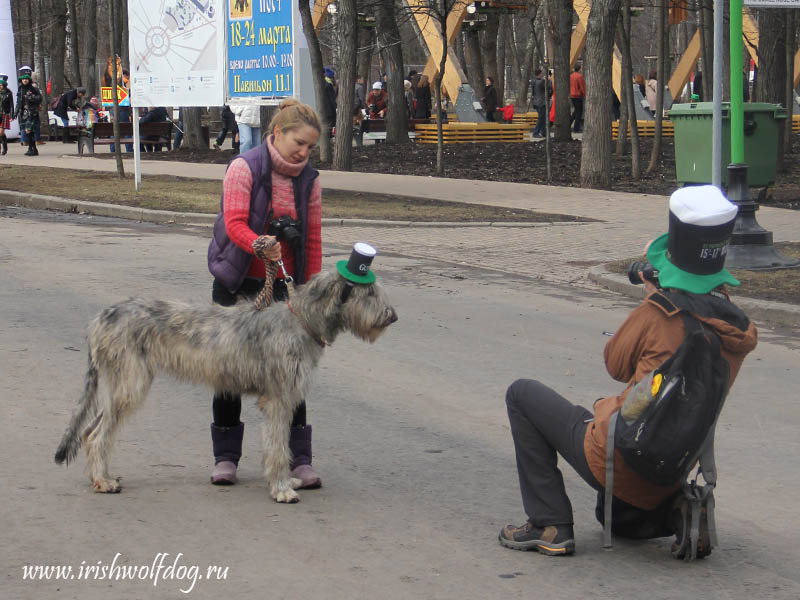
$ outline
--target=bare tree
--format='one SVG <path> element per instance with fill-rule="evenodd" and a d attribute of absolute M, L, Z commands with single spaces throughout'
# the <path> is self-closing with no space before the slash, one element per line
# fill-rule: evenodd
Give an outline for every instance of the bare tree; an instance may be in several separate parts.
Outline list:
<path fill-rule="evenodd" d="M 790 13 L 793 9 L 770 9 L 759 10 L 759 46 L 758 51 L 759 61 L 759 74 L 756 85 L 756 93 L 759 101 L 780 104 L 784 104 L 787 98 L 786 87 L 787 72 L 786 25 Z M 783 166 L 783 128 L 779 128 L 777 163 L 779 171 Z M 737 75 L 731 73 L 731 78 Z M 789 114 L 791 119 L 791 110 Z"/>
<path fill-rule="evenodd" d="M 658 6 L 656 35 L 657 39 L 657 86 L 655 123 L 652 150 L 647 172 L 652 173 L 656 169 L 661 156 L 662 129 L 664 104 L 664 88 L 666 81 L 668 54 L 667 38 L 668 34 L 668 2 L 661 1 Z"/>
<path fill-rule="evenodd" d="M 41 3 L 47 7 L 44 16 L 40 14 L 40 18 L 50 21 L 45 30 L 46 42 L 46 51 L 50 59 L 50 79 L 52 83 L 52 93 L 54 97 L 60 95 L 64 89 L 66 34 L 68 18 L 67 13 L 67 4 L 62 0 L 50 0 Z"/>
<path fill-rule="evenodd" d="M 316 105 L 321 108 L 324 104 L 325 98 L 324 65 L 319 40 L 314 27 L 310 4 L 301 0 L 299 7 L 303 29 L 309 48 L 310 59 L 313 75 Z M 319 144 L 320 150 L 320 161 L 325 162 L 332 162 L 331 127 L 334 125 L 323 120 Z"/>
<path fill-rule="evenodd" d="M 436 117 L 437 129 L 437 150 L 436 171 L 441 177 L 444 173 L 443 150 L 443 121 L 441 117 L 442 83 L 444 77 L 449 48 L 446 22 L 448 16 L 456 7 L 463 8 L 469 0 L 419 0 L 411 10 L 418 15 L 422 15 L 431 20 L 437 30 L 441 47 L 441 54 L 439 59 L 438 70 L 434 79 L 433 113 Z M 459 73 L 462 78 L 465 74 Z"/>
<path fill-rule="evenodd" d="M 582 141 L 580 175 L 581 187 L 607 189 L 611 187 L 611 167 L 612 163 L 611 140 L 611 106 L 612 100 L 609 88 L 612 80 L 612 59 L 617 19 L 621 0 L 593 0 L 588 20 L 586 50 L 585 58 L 587 86 L 585 130 Z"/>
<path fill-rule="evenodd" d="M 193 150 L 208 149 L 208 146 L 202 136 L 201 121 L 201 113 L 202 109 L 199 107 L 185 107 L 182 109 L 184 136 L 181 146 Z"/>
<path fill-rule="evenodd" d="M 641 174 L 639 137 L 638 132 L 638 123 L 632 89 L 632 83 L 633 79 L 631 53 L 631 0 L 623 0 L 620 23 L 620 32 L 621 42 L 619 46 L 622 56 L 622 86 L 627 88 L 627 95 L 625 95 L 626 111 L 630 125 L 631 149 L 631 175 L 633 179 L 639 179 Z M 620 120 L 619 135 L 624 135 L 622 117 Z"/>
<path fill-rule="evenodd" d="M 573 11 L 572 0 L 543 0 L 549 4 L 549 22 L 547 26 L 550 36 L 549 47 L 553 49 L 552 56 L 552 62 L 554 74 L 555 106 L 555 139 L 559 141 L 568 141 L 572 139 L 570 124 L 570 104 L 569 86 L 570 68 L 569 59 Z"/>
<path fill-rule="evenodd" d="M 470 84 L 476 94 L 480 94 L 484 84 L 484 78 L 483 64 L 478 31 L 469 27 L 465 33 L 465 49 L 467 76 Z"/>
<path fill-rule="evenodd" d="M 11 2 L 12 16 L 12 21 L 14 25 L 15 52 L 18 65 L 34 65 L 35 36 L 35 19 L 32 11 L 36 4 L 30 0 L 14 0 Z"/>
<path fill-rule="evenodd" d="M 785 101 L 784 106 L 787 107 L 787 118 L 784 123 L 783 144 L 783 150 L 784 156 L 792 152 L 793 122 L 792 115 L 794 104 L 794 83 L 795 55 L 797 48 L 796 36 L 797 30 L 797 18 L 795 10 L 787 10 L 786 29 L 786 75 L 784 79 L 785 85 Z"/>
<path fill-rule="evenodd" d="M 487 14 L 486 26 L 481 39 L 481 53 L 485 77 L 493 77 L 496 85 L 499 79 L 497 55 L 498 41 L 498 34 L 500 27 L 500 17 L 496 12 Z M 477 91 L 481 94 L 484 87 L 483 80 Z M 498 99 L 502 101 L 501 91 L 498 87 Z"/>
<path fill-rule="evenodd" d="M 527 109 L 528 102 L 529 82 L 534 61 L 534 55 L 538 53 L 535 30 L 537 15 L 544 3 L 539 0 L 533 0 L 529 7 L 525 20 L 529 27 L 528 37 L 522 62 L 520 76 L 520 83 L 515 102 L 515 105 Z"/>
<path fill-rule="evenodd" d="M 77 4 L 76 0 L 68 0 L 67 4 L 68 8 L 69 38 L 71 83 L 73 87 L 77 87 L 82 86 L 82 82 L 80 66 L 80 62 L 78 25 Z"/>
<path fill-rule="evenodd" d="M 81 64 L 82 81 L 89 92 L 93 94 L 99 91 L 96 66 L 97 52 L 97 0 L 81 0 L 79 11 L 80 19 L 77 30 L 82 41 Z"/>
<path fill-rule="evenodd" d="M 404 65 L 401 39 L 397 21 L 397 15 L 400 9 L 393 0 L 380 0 L 376 7 L 376 25 L 378 48 L 384 63 L 388 86 L 387 93 L 386 130 L 386 144 L 409 143 L 408 132 L 408 115 L 405 102 L 404 89 Z"/>
<path fill-rule="evenodd" d="M 337 100 L 336 136 L 335 136 L 332 167 L 336 170 L 348 171 L 352 170 L 352 135 L 355 75 L 357 62 L 357 23 L 356 4 L 355 0 L 338 0 L 339 12 L 337 23 L 338 30 L 337 35 L 341 41 L 339 48 L 339 86 Z"/>
<path fill-rule="evenodd" d="M 113 131 L 115 143 L 115 154 L 118 177 L 124 178 L 125 174 L 121 153 L 119 118 L 119 99 L 117 91 L 118 87 L 115 83 L 121 80 L 122 74 L 118 70 L 116 58 L 121 44 L 121 28 L 117 28 L 115 25 L 118 21 L 118 15 L 120 0 L 110 0 L 110 26 L 112 33 L 112 63 L 112 78 L 113 118 Z M 137 118 L 136 111 L 134 111 L 133 118 Z"/>

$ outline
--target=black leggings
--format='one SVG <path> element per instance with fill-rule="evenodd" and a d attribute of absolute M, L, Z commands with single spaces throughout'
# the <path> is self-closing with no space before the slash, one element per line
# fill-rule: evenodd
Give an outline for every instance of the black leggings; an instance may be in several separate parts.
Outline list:
<path fill-rule="evenodd" d="M 241 413 L 241 395 L 223 391 L 216 391 L 213 400 L 212 407 L 214 424 L 220 427 L 233 427 L 239 425 Z M 220 281 L 214 280 L 212 290 L 212 302 L 224 306 L 233 306 L 239 297 L 247 301 L 252 301 L 263 286 L 263 280 L 247 278 L 236 294 L 230 293 Z M 275 279 L 273 287 L 273 301 L 284 301 L 288 299 L 288 290 L 283 279 Z M 306 404 L 304 400 L 294 412 L 292 427 L 301 427 L 306 425 Z"/>

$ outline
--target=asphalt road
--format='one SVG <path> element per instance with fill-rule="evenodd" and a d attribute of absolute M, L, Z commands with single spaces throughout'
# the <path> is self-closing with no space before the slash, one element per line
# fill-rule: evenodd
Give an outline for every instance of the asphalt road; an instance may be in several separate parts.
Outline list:
<path fill-rule="evenodd" d="M 708 559 L 689 565 L 669 558 L 669 539 L 638 542 L 616 540 L 613 552 L 602 550 L 600 528 L 594 520 L 594 492 L 566 465 L 565 476 L 575 511 L 577 555 L 558 559 L 500 548 L 495 537 L 504 523 L 524 521 L 503 397 L 506 388 L 516 377 L 536 377 L 583 405 L 622 388 L 608 377 L 602 363 L 603 331 L 614 331 L 634 304 L 628 298 L 429 260 L 382 254 L 372 264 L 401 317 L 373 347 L 343 335 L 323 357 L 309 401 L 309 420 L 314 426 L 315 465 L 324 478 L 322 490 L 302 491 L 299 505 L 278 505 L 271 500 L 261 475 L 259 415 L 251 401 L 242 415 L 246 425 L 240 484 L 229 488 L 211 487 L 210 391 L 164 378 L 156 381 L 146 406 L 121 429 L 111 470 L 124 479 L 121 495 L 91 493 L 82 455 L 68 470 L 53 464 L 53 453 L 81 390 L 86 363 L 85 327 L 100 308 L 132 295 L 210 303 L 210 280 L 206 268 L 207 232 L 92 217 L 0 208 L 0 386 L 6 417 L 0 423 L 3 457 L 0 463 L 0 597 L 9 599 L 94 598 L 401 598 L 472 599 L 507 598 L 796 598 L 800 596 L 798 493 L 798 340 L 764 328 L 759 346 L 745 364 L 718 426 L 717 521 L 721 545 Z M 157 579 L 110 579 L 102 572 L 114 566 L 163 565 Z M 26 566 L 72 566 L 72 579 L 25 579 Z M 349 254 L 348 246 L 325 246 L 325 266 Z"/>

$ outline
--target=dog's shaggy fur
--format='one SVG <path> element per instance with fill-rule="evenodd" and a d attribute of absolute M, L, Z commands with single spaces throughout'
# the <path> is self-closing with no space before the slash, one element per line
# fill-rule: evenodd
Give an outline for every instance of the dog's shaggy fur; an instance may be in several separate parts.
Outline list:
<path fill-rule="evenodd" d="M 345 330 L 371 343 L 398 317 L 379 284 L 355 285 L 346 301 L 342 302 L 343 288 L 352 285 L 335 272 L 319 274 L 296 291 L 289 304 L 277 303 L 260 312 L 251 305 L 228 307 L 213 306 L 199 307 L 182 303 L 132 299 L 103 310 L 90 324 L 88 339 L 89 361 L 84 393 L 57 450 L 55 460 L 58 464 L 74 459 L 81 445 L 86 446 L 89 475 L 96 492 L 119 492 L 119 480 L 108 474 L 108 461 L 116 432 L 123 420 L 144 402 L 154 376 L 161 371 L 183 380 L 206 384 L 217 390 L 258 396 L 258 405 L 264 415 L 263 434 L 263 465 L 271 496 L 278 502 L 298 502 L 294 488 L 300 483 L 289 476 L 290 453 L 288 439 L 292 414 L 305 396 L 311 374 L 326 346 Z M 101 381 L 107 387 L 105 395 L 97 392 Z"/>

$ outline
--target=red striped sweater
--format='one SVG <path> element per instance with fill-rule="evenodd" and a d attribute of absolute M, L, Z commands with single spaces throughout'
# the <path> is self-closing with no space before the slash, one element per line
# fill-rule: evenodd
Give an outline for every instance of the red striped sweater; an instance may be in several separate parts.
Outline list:
<path fill-rule="evenodd" d="M 237 246 L 249 254 L 253 254 L 252 242 L 266 231 L 254 232 L 248 225 L 252 184 L 252 174 L 244 159 L 236 159 L 229 166 L 223 182 L 223 208 L 226 230 L 229 237 Z M 308 162 L 290 163 L 284 159 L 274 147 L 271 135 L 266 141 L 272 164 L 272 192 L 271 203 L 274 219 L 288 214 L 293 220 L 297 218 L 294 202 L 294 192 L 291 178 L 298 175 Z M 308 206 L 308 229 L 306 248 L 306 281 L 321 270 L 322 255 L 321 246 L 321 187 L 318 177 L 313 184 Z M 282 258 L 289 274 L 294 274 L 294 259 L 291 247 L 281 242 Z M 265 271 L 263 261 L 254 259 L 247 276 L 255 278 L 265 278 Z"/>

